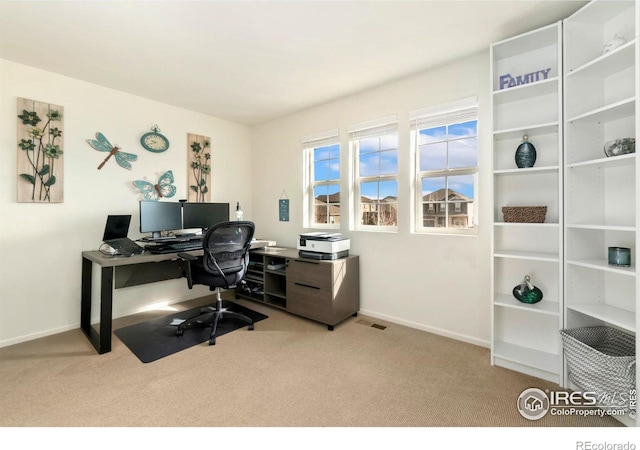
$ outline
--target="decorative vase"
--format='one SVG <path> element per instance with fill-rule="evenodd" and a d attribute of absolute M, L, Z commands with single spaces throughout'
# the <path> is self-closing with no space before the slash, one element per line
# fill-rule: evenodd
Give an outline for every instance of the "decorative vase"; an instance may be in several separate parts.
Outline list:
<path fill-rule="evenodd" d="M 608 247 L 608 261 L 609 265 L 616 266 L 629 267 L 631 258 L 630 253 L 630 248 L 622 247 Z"/>
<path fill-rule="evenodd" d="M 533 304 L 537 303 L 543 299 L 543 295 L 540 289 L 536 287 L 531 284 L 531 279 L 529 275 L 525 275 L 523 281 L 518 285 L 514 287 L 512 293 L 516 299 L 523 303 L 529 304 Z"/>
<path fill-rule="evenodd" d="M 635 153 L 635 138 L 623 138 L 607 141 L 604 145 L 604 152 L 607 157 L 612 157 L 626 154 Z"/>
<path fill-rule="evenodd" d="M 528 135 L 523 135 L 523 141 L 518 147 L 515 154 L 515 161 L 518 168 L 529 168 L 534 166 L 537 157 L 537 153 L 535 148 L 532 144 L 528 142 Z"/>

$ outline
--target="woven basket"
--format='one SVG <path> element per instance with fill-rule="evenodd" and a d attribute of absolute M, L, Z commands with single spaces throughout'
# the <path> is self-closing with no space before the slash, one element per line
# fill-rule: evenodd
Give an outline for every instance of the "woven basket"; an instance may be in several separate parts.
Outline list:
<path fill-rule="evenodd" d="M 505 222 L 534 223 L 544 223 L 547 209 L 547 206 L 524 207 L 517 207 L 502 207 L 502 210 Z"/>
<path fill-rule="evenodd" d="M 560 330 L 562 340 L 569 371 L 569 379 L 584 391 L 595 392 L 600 405 L 619 408 L 629 411 L 629 396 L 631 391 L 635 391 L 636 366 L 635 349 L 635 338 L 614 328 L 603 326 L 595 326 Z"/>

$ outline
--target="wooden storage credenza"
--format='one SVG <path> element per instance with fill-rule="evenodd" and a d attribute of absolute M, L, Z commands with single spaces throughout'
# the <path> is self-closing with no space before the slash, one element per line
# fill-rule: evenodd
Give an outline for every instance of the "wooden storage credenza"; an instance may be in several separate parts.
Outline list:
<path fill-rule="evenodd" d="M 359 310 L 359 257 L 353 255 L 335 260 L 317 260 L 299 257 L 296 248 L 267 247 L 263 249 L 251 251 L 249 269 L 245 278 L 245 284 L 236 288 L 236 298 L 245 298 L 264 303 L 297 315 L 326 324 L 330 331 L 337 324 L 348 317 L 356 314 Z"/>

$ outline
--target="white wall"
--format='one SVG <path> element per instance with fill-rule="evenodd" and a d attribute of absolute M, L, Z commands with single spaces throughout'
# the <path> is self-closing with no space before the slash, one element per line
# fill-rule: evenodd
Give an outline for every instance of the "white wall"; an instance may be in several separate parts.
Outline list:
<path fill-rule="evenodd" d="M 138 202 L 141 197 L 131 181 L 138 179 L 154 180 L 166 170 L 173 170 L 178 191 L 172 201 L 187 198 L 187 133 L 209 136 L 212 140 L 212 201 L 235 203 L 240 201 L 247 217 L 251 217 L 252 180 L 249 173 L 251 165 L 250 131 L 247 127 L 0 59 L 0 273 L 0 347 L 80 326 L 80 303 L 81 251 L 99 248 L 107 214 L 132 214 L 129 237 L 139 238 Z M 64 106 L 64 202 L 57 204 L 29 204 L 16 202 L 17 164 L 16 126 L 18 97 Z M 114 316 L 126 315 L 152 303 L 166 301 L 170 303 L 207 294 L 205 287 L 189 291 L 184 280 L 173 280 L 155 284 L 116 290 L 114 298 Z M 139 155 L 131 171 L 121 168 L 112 160 L 101 170 L 96 168 L 106 155 L 93 149 L 84 141 L 94 136 L 99 130 L 114 144 L 118 144 L 125 151 Z M 161 155 L 148 152 L 139 145 L 139 137 L 156 123 L 170 140 L 171 148 Z"/>
<path fill-rule="evenodd" d="M 399 156 L 401 181 L 399 188 L 399 232 L 394 234 L 350 231 L 344 205 L 340 232 L 351 239 L 351 254 L 360 255 L 361 313 L 487 346 L 490 338 L 490 309 L 491 141 L 489 91 L 489 56 L 487 51 L 456 63 L 258 126 L 253 128 L 253 214 L 250 218 L 260 223 L 259 234 L 277 240 L 279 245 L 295 247 L 298 234 L 305 231 L 302 220 L 303 186 L 303 156 L 300 143 L 302 137 L 331 129 L 340 128 L 343 148 L 341 166 L 345 172 L 348 166 L 346 126 L 395 114 L 399 119 Z M 479 233 L 477 237 L 412 234 L 408 212 L 411 208 L 410 189 L 409 111 L 464 98 L 477 95 L 479 102 L 480 165 L 479 184 Z M 290 201 L 290 222 L 279 222 L 277 201 L 285 191 Z M 348 184 L 342 183 L 341 192 L 347 192 Z"/>
<path fill-rule="evenodd" d="M 130 181 L 154 177 L 170 168 L 176 174 L 177 199 L 186 197 L 186 133 L 200 134 L 212 137 L 213 181 L 213 201 L 241 202 L 246 218 L 257 223 L 256 237 L 277 240 L 279 245 L 295 247 L 298 234 L 304 231 L 301 212 L 303 194 L 301 137 L 330 129 L 341 128 L 343 149 L 347 149 L 346 126 L 397 113 L 400 130 L 400 211 L 410 210 L 408 111 L 476 95 L 480 105 L 479 235 L 474 237 L 412 234 L 407 214 L 401 214 L 398 234 L 348 231 L 345 219 L 340 231 L 351 240 L 351 253 L 361 256 L 361 313 L 487 346 L 490 335 L 490 227 L 491 221 L 490 170 L 489 63 L 488 51 L 465 60 L 249 129 L 250 128 L 0 59 L 0 256 L 0 347 L 79 327 L 81 251 L 99 247 L 107 214 L 133 214 L 130 237 L 138 237 L 137 203 L 140 198 Z M 65 109 L 65 201 L 61 204 L 28 204 L 16 202 L 16 97 L 21 97 L 62 105 Z M 114 317 L 129 314 L 155 302 L 173 302 L 206 294 L 204 288 L 188 292 L 182 279 L 114 291 Z M 98 131 L 103 132 L 113 143 L 140 157 L 130 172 L 110 162 L 100 172 L 96 169 L 103 156 L 84 142 Z M 164 154 L 148 154 L 139 144 L 139 136 L 156 123 L 171 140 L 171 149 Z M 290 222 L 278 221 L 278 200 L 285 191 L 291 206 Z M 342 165 L 348 167 L 344 151 Z"/>

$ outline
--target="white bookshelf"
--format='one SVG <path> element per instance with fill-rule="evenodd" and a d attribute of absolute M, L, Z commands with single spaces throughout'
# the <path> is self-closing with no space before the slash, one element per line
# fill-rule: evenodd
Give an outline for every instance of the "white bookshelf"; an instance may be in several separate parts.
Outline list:
<path fill-rule="evenodd" d="M 491 363 L 558 383 L 562 382 L 561 346 L 559 330 L 563 322 L 563 256 L 562 233 L 563 221 L 562 192 L 563 165 L 562 156 L 563 135 L 562 116 L 562 97 L 561 22 L 553 24 L 491 45 L 491 88 L 493 131 L 492 161 L 493 181 L 492 272 L 492 336 Z M 545 223 L 512 223 L 503 221 L 502 206 L 547 206 Z M 533 284 L 541 289 L 544 298 L 539 303 L 531 305 L 520 302 L 512 294 L 513 287 L 519 284 L 525 275 L 531 275 Z M 532 168 L 517 168 L 515 161 L 515 153 L 525 134 L 537 150 L 537 160 Z M 542 71 L 548 71 L 545 79 L 530 78 L 528 83 L 508 87 L 500 82 L 500 77 L 509 74 L 514 77 Z"/>
<path fill-rule="evenodd" d="M 638 95 L 639 89 L 638 40 L 638 1 L 595 1 L 591 2 L 563 21 L 564 113 L 564 182 L 564 246 L 564 326 L 568 328 L 602 325 L 610 326 L 635 335 L 638 325 L 638 292 L 640 287 L 635 264 L 639 220 L 638 195 L 638 175 L 640 171 L 636 154 L 608 157 L 604 153 L 604 143 L 612 139 L 638 137 L 639 123 Z M 608 264 L 607 250 L 609 246 L 630 247 L 632 256 L 631 267 L 616 267 Z M 624 35 L 628 42 L 604 54 L 603 47 L 615 34 Z M 569 381 L 569 371 L 565 370 L 563 385 L 575 388 Z M 636 419 L 623 418 L 624 424 L 637 424 Z"/>

